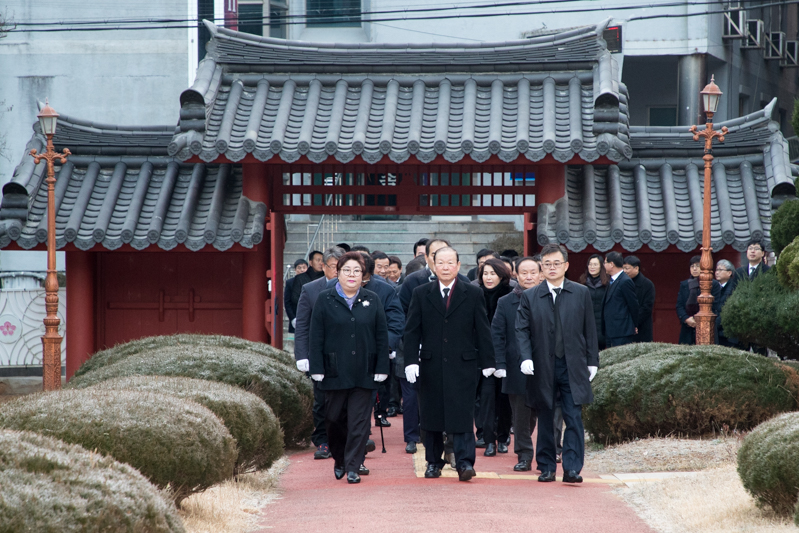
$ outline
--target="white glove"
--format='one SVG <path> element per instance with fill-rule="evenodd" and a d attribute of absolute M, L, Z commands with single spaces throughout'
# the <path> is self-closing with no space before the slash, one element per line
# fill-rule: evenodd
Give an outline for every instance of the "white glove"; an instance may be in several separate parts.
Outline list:
<path fill-rule="evenodd" d="M 498 378 L 503 378 L 507 377 L 507 371 L 504 369 L 498 369 L 494 371 L 494 376 Z"/>
<path fill-rule="evenodd" d="M 595 377 L 597 373 L 598 369 L 598 367 L 594 366 L 588 366 L 589 374 L 589 382 L 591 382 Z"/>
<path fill-rule="evenodd" d="M 526 360 L 521 363 L 520 369 L 523 374 L 528 375 L 534 375 L 534 366 L 532 360 Z"/>
<path fill-rule="evenodd" d="M 324 379 L 324 375 L 322 374 L 311 374 L 311 378 L 315 381 L 320 382 Z"/>
<path fill-rule="evenodd" d="M 485 368 L 487 369 L 483 369 L 482 372 L 483 376 L 487 378 L 491 376 L 495 371 L 497 369 L 493 368 Z"/>
<path fill-rule="evenodd" d="M 377 382 L 381 382 L 385 381 L 388 377 L 388 375 L 386 374 L 375 374 L 374 377 L 374 381 Z"/>
<path fill-rule="evenodd" d="M 296 318 L 295 318 L 290 321 L 292 327 L 296 328 Z"/>
<path fill-rule="evenodd" d="M 391 360 L 395 359 L 396 355 L 396 351 L 391 351 L 389 355 L 389 359 Z"/>
<path fill-rule="evenodd" d="M 309 360 L 307 359 L 297 360 L 296 363 L 297 369 L 302 372 L 308 372 L 309 370 Z"/>
<path fill-rule="evenodd" d="M 412 384 L 416 382 L 416 380 L 419 376 L 419 365 L 413 364 L 405 367 L 405 373 L 407 381 Z"/>

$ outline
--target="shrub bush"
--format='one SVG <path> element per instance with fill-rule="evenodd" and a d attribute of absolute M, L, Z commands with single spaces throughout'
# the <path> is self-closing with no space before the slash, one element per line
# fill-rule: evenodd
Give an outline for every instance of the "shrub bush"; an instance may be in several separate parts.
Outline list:
<path fill-rule="evenodd" d="M 785 201 L 774 213 L 772 218 L 771 233 L 771 243 L 773 251 L 778 255 L 782 252 L 784 248 L 794 240 L 799 234 L 799 202 L 793 200 Z"/>
<path fill-rule="evenodd" d="M 659 434 L 702 435 L 726 426 L 746 430 L 779 413 L 796 409 L 799 396 L 799 374 L 793 369 L 758 355 L 719 346 L 673 346 L 601 369 L 593 384 L 595 403 L 586 406 L 586 427 L 597 441 L 612 443 Z"/>
<path fill-rule="evenodd" d="M 618 363 L 622 363 L 652 352 L 674 347 L 676 345 L 669 343 L 660 343 L 652 342 L 650 343 L 635 343 L 606 349 L 600 352 L 600 371 L 603 369 Z"/>
<path fill-rule="evenodd" d="M 131 355 L 158 350 L 169 347 L 182 345 L 230 348 L 249 351 L 268 357 L 294 368 L 295 364 L 293 356 L 287 352 L 275 348 L 267 344 L 245 340 L 237 337 L 219 335 L 177 334 L 175 335 L 147 337 L 120 344 L 108 349 L 98 352 L 80 366 L 73 376 L 77 377 L 101 367 L 113 364 Z"/>
<path fill-rule="evenodd" d="M 179 376 L 220 382 L 239 387 L 258 395 L 271 407 L 281 423 L 286 444 L 299 444 L 309 437 L 312 429 L 312 412 L 313 394 L 310 381 L 294 368 L 253 352 L 229 348 L 194 345 L 180 345 L 132 355 L 111 364 L 74 378 L 68 384 L 68 388 L 83 388 L 112 378 L 139 375 Z"/>
<path fill-rule="evenodd" d="M 738 453 L 738 473 L 746 490 L 762 505 L 769 505 L 778 513 L 785 516 L 791 516 L 795 511 L 799 494 L 799 413 L 785 413 L 756 427 L 745 439 Z"/>
<path fill-rule="evenodd" d="M 799 314 L 799 291 L 791 291 L 780 284 L 773 268 L 763 275 L 756 277 L 754 281 L 742 280 L 726 302 L 721 313 L 722 326 L 727 336 L 737 338 L 742 342 L 758 344 L 772 349 L 782 356 L 791 359 L 799 359 L 799 323 L 796 319 Z"/>
<path fill-rule="evenodd" d="M 132 467 L 74 445 L 30 432 L 0 430 L 0 531 L 10 532 L 65 533 L 82 533 L 88 531 L 175 533 L 183 532 L 184 528 L 173 505 L 162 497 L 162 493 Z"/>
<path fill-rule="evenodd" d="M 799 289 L 799 236 L 784 248 L 780 254 L 776 264 L 776 269 L 778 280 L 783 287 L 793 290 Z"/>
<path fill-rule="evenodd" d="M 233 475 L 237 456 L 236 443 L 222 422 L 207 408 L 194 402 L 163 394 L 128 390 L 105 391 L 101 390 L 64 390 L 23 397 L 3 405 L 0 415 L 0 426 L 9 429 L 34 431 L 108 455 L 137 469 L 154 484 L 161 488 L 169 487 L 177 501 L 194 492 L 201 491 Z"/>
<path fill-rule="evenodd" d="M 142 391 L 160 392 L 193 401 L 205 406 L 220 418 L 236 441 L 238 450 L 236 473 L 243 473 L 251 470 L 268 468 L 283 452 L 283 434 L 277 419 L 268 405 L 256 395 L 227 384 L 196 379 L 177 377 L 147 376 L 132 376 L 112 379 L 97 384 L 88 389 L 117 390 L 132 389 Z"/>

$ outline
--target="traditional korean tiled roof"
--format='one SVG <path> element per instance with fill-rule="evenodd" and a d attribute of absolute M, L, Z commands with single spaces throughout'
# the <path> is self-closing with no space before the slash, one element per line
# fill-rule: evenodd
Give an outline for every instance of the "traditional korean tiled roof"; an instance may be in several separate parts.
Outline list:
<path fill-rule="evenodd" d="M 552 204 L 538 205 L 538 244 L 561 243 L 571 250 L 580 251 L 589 246 L 604 252 L 618 243 L 626 250 L 635 251 L 646 245 L 654 251 L 662 251 L 672 244 L 682 251 L 691 251 L 701 245 L 704 177 L 703 142 L 694 141 L 691 133 L 683 128 L 631 128 L 632 144 L 636 151 L 633 159 L 614 165 L 598 166 L 588 165 L 568 167 L 566 177 L 566 195 Z M 760 239 L 770 250 L 771 209 L 785 198 L 795 197 L 794 177 L 799 176 L 799 168 L 789 162 L 787 143 L 771 118 L 775 101 L 764 109 L 750 115 L 715 125 L 716 130 L 726 125 L 730 131 L 724 143 L 714 143 L 713 190 L 711 210 L 711 244 L 717 250 L 728 245 L 743 252 L 749 240 Z"/>
<path fill-rule="evenodd" d="M 183 243 L 189 250 L 199 250 L 209 245 L 224 251 L 236 243 L 249 248 L 262 241 L 265 224 L 266 206 L 243 197 L 241 169 L 231 164 L 187 164 L 163 154 L 175 127 L 103 127 L 61 116 L 54 142 L 57 148 L 68 145 L 73 154 L 65 165 L 56 167 L 56 245 L 60 249 L 70 242 L 83 251 L 99 245 L 112 251 L 127 243 L 139 250 L 155 245 L 167 251 Z M 21 248 L 30 249 L 47 240 L 45 162 L 35 165 L 28 153 L 31 149 L 44 150 L 45 140 L 34 126 L 36 132 L 27 145 L 25 154 L 11 181 L 4 186 L 0 214 L 0 249 L 14 240 Z"/>
<path fill-rule="evenodd" d="M 373 164 L 385 157 L 399 164 L 413 157 L 425 164 L 440 155 L 453 164 L 467 157 L 481 163 L 494 154 L 507 163 L 521 156 L 536 162 L 551 154 L 557 161 L 566 162 L 578 158 L 589 163 L 604 155 L 616 162 L 633 156 L 628 134 L 627 89 L 619 80 L 618 68 L 601 38 L 606 23 L 530 39 L 498 43 L 405 45 L 311 43 L 259 37 L 206 24 L 213 36 L 193 86 L 182 94 L 179 130 L 169 145 L 169 154 L 184 160 L 197 156 L 208 163 L 222 157 L 235 162 L 250 154 L 262 162 L 276 157 L 291 163 L 304 156 L 317 163 L 330 157 L 345 164 L 358 156 Z"/>

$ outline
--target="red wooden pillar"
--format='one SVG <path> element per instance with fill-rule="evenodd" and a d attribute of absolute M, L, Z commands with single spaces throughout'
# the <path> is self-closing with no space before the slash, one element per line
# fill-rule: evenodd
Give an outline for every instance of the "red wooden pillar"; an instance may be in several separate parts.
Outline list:
<path fill-rule="evenodd" d="M 66 325 L 66 377 L 68 381 L 75 372 L 95 351 L 95 284 L 96 262 L 94 253 L 78 251 L 67 251 L 66 256 L 66 272 L 67 278 L 65 327 Z"/>
<path fill-rule="evenodd" d="M 271 258 L 270 233 L 266 224 L 263 240 L 250 251 L 243 252 L 242 336 L 248 340 L 259 342 L 268 342 L 272 339 L 271 330 L 267 327 L 268 313 L 267 306 L 270 299 L 268 284 L 268 273 Z M 243 189 L 242 194 L 251 200 L 265 203 L 269 211 L 271 197 L 269 193 L 270 189 L 264 165 L 254 164 L 246 164 L 242 166 L 243 176 Z"/>
<path fill-rule="evenodd" d="M 524 256 L 531 256 L 535 254 L 537 241 L 536 236 L 536 231 L 535 212 L 524 212 L 523 230 Z"/>
<path fill-rule="evenodd" d="M 537 168 L 536 177 L 536 196 L 535 201 L 536 205 L 540 205 L 544 203 L 553 203 L 565 195 L 565 173 L 566 169 L 565 165 L 542 165 Z"/>
<path fill-rule="evenodd" d="M 283 254 L 285 243 L 285 236 L 284 219 L 283 214 L 272 211 L 270 214 L 270 219 L 271 251 L 271 266 L 270 271 L 272 302 L 270 309 L 272 318 L 272 346 L 283 350 Z"/>

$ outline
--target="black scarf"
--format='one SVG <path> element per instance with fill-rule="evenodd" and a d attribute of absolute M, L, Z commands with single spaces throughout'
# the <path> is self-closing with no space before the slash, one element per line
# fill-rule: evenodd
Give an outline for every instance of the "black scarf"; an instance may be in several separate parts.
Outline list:
<path fill-rule="evenodd" d="M 484 286 L 482 288 L 484 294 L 489 323 L 491 323 L 495 314 L 499 298 L 508 294 L 513 290 L 508 283 L 503 283 L 493 288 L 489 289 Z"/>

